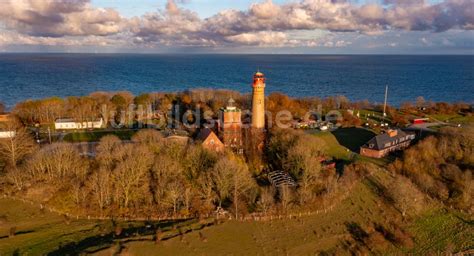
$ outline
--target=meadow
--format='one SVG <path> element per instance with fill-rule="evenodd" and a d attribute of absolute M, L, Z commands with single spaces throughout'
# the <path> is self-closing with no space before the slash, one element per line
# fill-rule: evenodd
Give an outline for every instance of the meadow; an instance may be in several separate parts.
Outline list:
<path fill-rule="evenodd" d="M 31 255 L 46 254 L 57 255 L 84 252 L 96 255 L 108 255 L 115 252 L 125 252 L 131 255 L 246 255 L 304 255 L 316 253 L 338 253 L 349 254 L 344 241 L 354 239 L 349 227 L 356 225 L 365 230 L 373 223 L 384 223 L 386 216 L 392 214 L 394 209 L 385 205 L 383 198 L 379 196 L 367 182 L 359 182 L 348 197 L 344 198 L 331 209 L 307 216 L 261 221 L 243 221 L 228 220 L 216 225 L 203 225 L 197 220 L 189 220 L 177 223 L 167 222 L 155 222 L 121 221 L 119 225 L 124 228 L 120 236 L 115 236 L 112 220 L 69 219 L 61 215 L 40 208 L 36 205 L 12 199 L 0 198 L 0 215 L 1 219 L 0 230 L 0 251 L 2 255 L 19 254 L 27 254 Z M 384 253 L 424 255 L 443 251 L 448 247 L 455 251 L 462 251 L 474 247 L 474 226 L 467 216 L 457 212 L 452 212 L 434 204 L 405 224 L 404 228 L 413 236 L 414 245 L 410 248 L 391 243 L 384 249 Z M 156 244 L 152 231 L 147 229 L 151 224 L 154 228 L 161 225 L 164 239 Z M 390 182 L 391 177 L 385 173 L 375 173 L 373 177 L 385 183 Z M 8 237 L 9 229 L 16 226 L 16 236 Z M 382 253 L 375 249 L 372 253 Z"/>

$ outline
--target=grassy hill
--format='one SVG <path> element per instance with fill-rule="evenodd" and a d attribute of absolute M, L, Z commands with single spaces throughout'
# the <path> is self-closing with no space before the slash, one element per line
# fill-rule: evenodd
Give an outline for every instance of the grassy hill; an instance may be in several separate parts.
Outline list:
<path fill-rule="evenodd" d="M 349 196 L 338 203 L 331 210 L 308 216 L 269 221 L 227 221 L 217 225 L 203 224 L 196 220 L 190 220 L 176 223 L 168 222 L 122 222 L 118 225 L 124 228 L 121 236 L 115 236 L 111 220 L 69 220 L 60 215 L 39 209 L 37 206 L 11 199 L 0 199 L 0 255 L 7 255 L 17 253 L 34 255 L 47 253 L 58 254 L 87 252 L 99 255 L 107 255 L 119 251 L 134 255 L 223 255 L 227 254 L 240 255 L 304 255 L 317 253 L 347 254 L 355 248 L 365 250 L 370 253 L 407 254 L 424 255 L 449 250 L 456 252 L 474 248 L 474 223 L 465 215 L 455 212 L 451 212 L 434 203 L 428 203 L 423 211 L 405 220 L 400 228 L 410 236 L 413 243 L 412 247 L 386 240 L 383 247 L 374 247 L 369 250 L 367 243 L 371 243 L 374 223 L 386 226 L 390 219 L 401 214 L 394 207 L 390 206 L 374 184 L 386 185 L 392 182 L 392 176 L 380 169 L 355 185 Z M 159 225 L 163 232 L 164 241 L 155 244 L 152 229 L 146 229 L 151 225 L 155 228 Z M 9 229 L 16 226 L 16 236 L 8 237 Z M 359 241 L 360 237 L 366 237 Z"/>
<path fill-rule="evenodd" d="M 401 215 L 396 209 L 386 204 L 385 199 L 376 192 L 370 183 L 365 180 L 357 185 L 348 197 L 331 210 L 310 216 L 289 219 L 257 222 L 251 221 L 245 222 L 231 221 L 196 232 L 190 233 L 178 238 L 171 239 L 158 245 L 144 241 L 125 244 L 128 253 L 132 255 L 258 255 L 307 255 L 317 253 L 323 253 L 349 255 L 354 248 L 349 242 L 357 242 L 358 234 L 353 230 L 355 226 L 364 232 L 370 233 L 370 227 L 375 223 L 385 225 L 394 214 Z M 408 221 L 404 222 L 401 228 L 411 237 L 413 245 L 407 245 L 386 241 L 383 247 L 368 249 L 371 237 L 358 244 L 362 249 L 374 254 L 408 254 L 423 255 L 451 250 L 456 252 L 474 248 L 474 227 L 472 222 L 466 221 L 468 217 L 460 214 L 447 211 L 434 204 L 430 205 L 425 210 Z M 384 184 L 391 182 L 391 177 L 386 173 L 375 173 L 372 178 L 382 180 Z"/>
<path fill-rule="evenodd" d="M 145 239 L 152 240 L 158 226 L 163 232 L 164 237 L 177 235 L 173 227 L 187 227 L 191 230 L 201 228 L 208 223 L 201 223 L 196 220 L 174 221 L 115 221 L 107 220 L 69 219 L 64 216 L 41 209 L 36 205 L 13 199 L 0 198 L 0 255 L 10 255 L 14 254 L 25 255 L 39 255 L 50 254 L 54 255 L 75 254 L 82 252 L 93 252 L 105 249 L 121 250 L 116 246 L 123 241 L 132 241 L 136 239 Z M 9 238 L 10 228 L 15 228 L 15 236 Z M 120 236 L 116 234 L 116 225 L 122 229 Z"/>

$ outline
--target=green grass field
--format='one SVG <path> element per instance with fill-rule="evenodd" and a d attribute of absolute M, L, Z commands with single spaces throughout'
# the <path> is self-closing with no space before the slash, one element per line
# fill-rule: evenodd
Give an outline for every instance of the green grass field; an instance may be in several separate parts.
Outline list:
<path fill-rule="evenodd" d="M 464 215 L 454 212 L 450 212 L 446 210 L 439 210 L 430 212 L 418 218 L 410 228 L 411 232 L 417 235 L 415 241 L 419 245 L 410 252 L 419 255 L 426 255 L 435 252 L 443 251 L 447 248 L 451 248 L 453 252 L 463 251 L 467 249 L 474 249 L 474 220 L 468 220 L 469 216 Z"/>
<path fill-rule="evenodd" d="M 397 211 L 392 207 L 384 205 L 384 200 L 368 182 L 358 182 L 345 199 L 326 202 L 326 206 L 333 204 L 334 208 L 307 216 L 268 221 L 228 221 L 215 225 L 208 221 L 203 223 L 196 220 L 188 220 L 180 222 L 119 222 L 123 230 L 121 237 L 115 237 L 112 222 L 108 220 L 69 220 L 57 214 L 40 210 L 37 206 L 11 199 L 0 199 L 0 255 L 18 254 L 23 255 L 41 255 L 45 254 L 58 255 L 86 253 L 97 255 L 112 255 L 119 252 L 131 255 L 307 255 L 321 252 L 336 253 L 340 255 L 350 255 L 350 251 L 344 247 L 344 242 L 352 237 L 347 224 L 352 222 L 365 230 L 373 223 L 385 223 Z M 408 248 L 391 243 L 382 251 L 371 251 L 375 254 L 386 254 L 399 255 L 403 254 L 422 255 L 442 252 L 447 248 L 455 252 L 463 251 L 474 247 L 474 236 L 473 222 L 462 214 L 441 209 L 434 204 L 428 204 L 423 212 L 402 227 L 413 237 L 414 247 Z M 147 229 L 146 225 L 152 224 L 155 228 L 159 225 L 163 232 L 163 240 L 156 244 L 153 239 L 154 229 Z M 378 170 L 373 177 L 385 184 L 390 184 L 392 177 L 383 170 Z M 16 236 L 8 237 L 9 231 L 12 226 L 16 227 Z M 319 204 L 317 208 L 324 208 Z"/>
<path fill-rule="evenodd" d="M 325 153 L 334 158 L 344 160 L 349 162 L 351 154 L 350 150 L 340 145 L 335 136 L 330 132 L 309 132 L 312 134 L 317 137 L 322 139 L 326 144 L 326 151 Z"/>
<path fill-rule="evenodd" d="M 136 131 L 130 130 L 117 130 L 115 131 L 93 131 L 77 132 L 69 133 L 64 137 L 64 141 L 69 142 L 89 142 L 98 141 L 103 137 L 107 135 L 114 135 L 118 137 L 123 140 L 130 140 L 132 136 L 136 133 Z"/>
<path fill-rule="evenodd" d="M 451 114 L 436 114 L 432 115 L 427 115 L 430 117 L 439 121 L 451 123 L 456 124 L 460 124 L 473 123 L 474 121 L 474 117 L 473 115 L 467 116 L 469 115 Z"/>
<path fill-rule="evenodd" d="M 91 252 L 109 248 L 122 241 L 130 241 L 136 239 L 145 239 L 152 240 L 152 236 L 157 227 L 161 228 L 165 237 L 176 235 L 171 226 L 175 225 L 178 227 L 189 227 L 189 229 L 197 229 L 203 226 L 196 220 L 191 220 L 178 222 L 166 221 L 155 222 L 133 221 L 126 221 L 116 222 L 123 230 L 120 238 L 114 235 L 114 228 L 111 220 L 68 219 L 61 215 L 44 210 L 40 210 L 38 206 L 12 199 L 2 198 L 0 201 L 0 255 L 10 255 L 14 254 L 25 255 L 38 255 L 51 254 L 55 255 L 74 254 L 78 254 L 81 252 Z M 13 237 L 9 237 L 9 232 L 13 226 L 16 230 L 16 235 Z M 146 225 L 153 226 L 153 229 L 147 228 Z"/>

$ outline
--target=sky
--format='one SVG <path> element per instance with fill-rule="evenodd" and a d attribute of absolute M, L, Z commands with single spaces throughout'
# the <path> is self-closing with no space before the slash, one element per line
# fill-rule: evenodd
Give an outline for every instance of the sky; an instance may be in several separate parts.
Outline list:
<path fill-rule="evenodd" d="M 474 54 L 474 0 L 259 0 L 54 0 L 0 0 L 0 52 L 75 52 L 108 53 L 266 53 L 273 54 L 286 53 L 309 54 Z"/>

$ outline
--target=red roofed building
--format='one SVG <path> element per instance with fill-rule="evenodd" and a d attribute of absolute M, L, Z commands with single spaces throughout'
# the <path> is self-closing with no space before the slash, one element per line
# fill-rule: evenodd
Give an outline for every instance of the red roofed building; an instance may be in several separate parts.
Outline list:
<path fill-rule="evenodd" d="M 207 128 L 203 128 L 199 133 L 196 139 L 198 141 L 202 143 L 203 148 L 213 151 L 218 152 L 222 152 L 224 149 L 224 145 L 218 137 L 211 129 Z"/>

